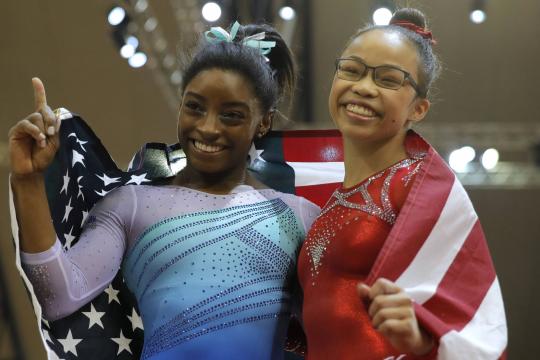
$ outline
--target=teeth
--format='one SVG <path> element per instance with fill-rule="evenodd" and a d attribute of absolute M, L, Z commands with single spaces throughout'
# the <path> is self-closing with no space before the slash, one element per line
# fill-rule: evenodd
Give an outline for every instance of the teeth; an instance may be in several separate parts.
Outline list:
<path fill-rule="evenodd" d="M 201 142 L 194 140 L 193 143 L 196 148 L 202 151 L 212 153 L 220 151 L 225 147 L 215 145 L 211 145 L 205 144 Z"/>
<path fill-rule="evenodd" d="M 376 116 L 376 113 L 372 110 L 366 107 L 360 105 L 352 104 L 348 104 L 346 107 L 347 110 L 356 114 L 363 115 L 363 116 L 372 117 Z"/>

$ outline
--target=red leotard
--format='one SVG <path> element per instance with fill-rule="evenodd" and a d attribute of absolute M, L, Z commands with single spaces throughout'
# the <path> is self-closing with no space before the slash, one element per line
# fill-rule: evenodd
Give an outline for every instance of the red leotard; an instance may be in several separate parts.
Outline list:
<path fill-rule="evenodd" d="M 412 182 L 412 178 L 422 164 L 421 156 L 404 160 L 367 179 L 354 187 L 337 189 L 313 225 L 307 236 L 299 256 L 298 269 L 299 278 L 304 292 L 303 321 L 308 344 L 307 358 L 311 360 L 326 359 L 397 359 L 401 355 L 372 325 L 365 305 L 357 293 L 356 286 L 367 277 L 374 262 L 405 200 Z"/>

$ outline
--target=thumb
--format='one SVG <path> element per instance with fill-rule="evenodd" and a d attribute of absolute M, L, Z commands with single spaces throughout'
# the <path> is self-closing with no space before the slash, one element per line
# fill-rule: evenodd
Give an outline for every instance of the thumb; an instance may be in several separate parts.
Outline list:
<path fill-rule="evenodd" d="M 41 109 L 42 108 L 47 105 L 46 95 L 44 86 L 42 82 L 39 78 L 35 77 L 33 78 L 32 79 L 32 83 L 34 91 L 34 99 L 36 111 Z"/>
<path fill-rule="evenodd" d="M 367 285 L 364 283 L 358 283 L 357 286 L 357 291 L 360 297 L 367 299 L 371 298 L 370 297 L 370 294 L 371 288 Z"/>

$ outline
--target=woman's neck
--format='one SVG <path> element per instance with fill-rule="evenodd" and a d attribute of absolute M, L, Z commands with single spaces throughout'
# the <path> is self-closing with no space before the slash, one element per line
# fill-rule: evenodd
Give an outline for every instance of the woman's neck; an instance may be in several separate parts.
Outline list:
<path fill-rule="evenodd" d="M 351 187 L 363 181 L 369 177 L 408 157 L 404 144 L 406 132 L 387 140 L 376 142 L 359 141 L 358 139 L 343 137 L 344 154 L 345 164 L 345 175 L 343 183 L 343 187 Z"/>
<path fill-rule="evenodd" d="M 212 174 L 199 172 L 188 165 L 177 174 L 171 183 L 173 185 L 183 186 L 189 188 L 213 194 L 229 194 L 236 186 L 245 184 L 250 185 L 251 179 L 245 168 L 237 170 L 233 172 Z"/>

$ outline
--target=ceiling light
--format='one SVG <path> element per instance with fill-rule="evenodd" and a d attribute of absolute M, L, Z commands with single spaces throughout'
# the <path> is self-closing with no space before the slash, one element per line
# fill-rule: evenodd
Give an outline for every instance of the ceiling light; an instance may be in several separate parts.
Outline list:
<path fill-rule="evenodd" d="M 132 57 L 135 53 L 135 47 L 129 44 L 126 44 L 122 46 L 120 50 L 120 53 L 123 58 L 128 59 Z"/>
<path fill-rule="evenodd" d="M 380 7 L 373 12 L 373 21 L 375 25 L 388 25 L 392 17 L 392 11 L 389 9 L 385 7 Z"/>
<path fill-rule="evenodd" d="M 467 169 L 467 165 L 475 158 L 476 154 L 475 150 L 469 146 L 465 146 L 461 148 L 453 151 L 452 151 L 449 157 L 449 164 L 451 168 L 458 172 L 465 172 Z"/>
<path fill-rule="evenodd" d="M 282 19 L 288 21 L 292 20 L 294 19 L 296 14 L 294 9 L 292 7 L 288 6 L 284 6 L 279 10 L 279 14 Z"/>
<path fill-rule="evenodd" d="M 499 153 L 496 149 L 492 148 L 485 150 L 482 155 L 481 160 L 482 165 L 486 170 L 490 170 L 495 168 L 497 165 L 499 158 Z"/>
<path fill-rule="evenodd" d="M 141 52 L 137 52 L 132 56 L 128 59 L 128 62 L 131 67 L 135 68 L 139 68 L 145 65 L 147 61 L 147 57 L 145 53 Z"/>
<path fill-rule="evenodd" d="M 205 20 L 210 22 L 214 22 L 218 20 L 221 16 L 221 8 L 217 3 L 213 2 L 207 2 L 202 8 L 202 15 Z"/>
<path fill-rule="evenodd" d="M 472 23 L 478 24 L 483 23 L 486 19 L 486 0 L 474 0 L 472 4 L 472 6 L 470 14 L 470 19 Z"/>
<path fill-rule="evenodd" d="M 480 10 L 473 10 L 470 15 L 470 20 L 474 23 L 479 24 L 484 22 L 486 18 L 486 15 L 484 11 Z"/>
<path fill-rule="evenodd" d="M 126 15 L 126 14 L 125 10 L 121 7 L 115 7 L 109 12 L 108 17 L 108 21 L 110 25 L 114 26 L 118 25 L 125 19 Z"/>

